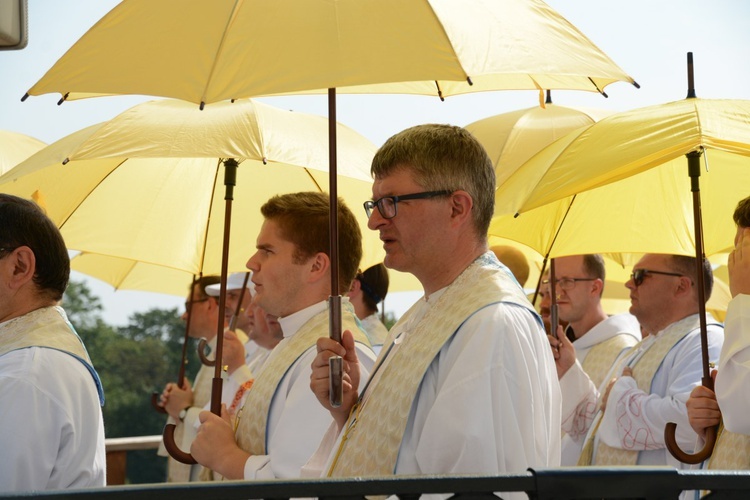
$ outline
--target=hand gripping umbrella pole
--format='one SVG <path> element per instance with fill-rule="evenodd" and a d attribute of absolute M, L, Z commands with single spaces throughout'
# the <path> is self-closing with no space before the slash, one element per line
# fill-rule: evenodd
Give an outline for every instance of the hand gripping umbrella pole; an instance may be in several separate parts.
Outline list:
<path fill-rule="evenodd" d="M 342 298 L 340 294 L 339 279 L 338 209 L 337 179 L 336 102 L 336 92 L 334 88 L 328 88 L 329 134 L 329 237 L 331 269 L 331 295 L 329 299 L 329 337 L 337 342 L 341 343 L 342 329 Z M 329 360 L 329 401 L 332 407 L 340 407 L 343 399 L 343 359 L 339 356 L 331 356 Z"/>
<path fill-rule="evenodd" d="M 701 348 L 703 376 L 701 380 L 703 386 L 713 390 L 713 379 L 711 378 L 709 357 L 703 268 L 704 254 L 702 220 L 699 179 L 700 175 L 700 163 L 701 151 L 693 151 L 686 154 L 693 198 L 693 208 L 695 243 L 696 270 L 698 294 Z M 670 422 L 665 425 L 664 435 L 667 448 L 675 459 L 687 464 L 699 464 L 711 456 L 717 439 L 718 426 L 706 429 L 705 445 L 703 449 L 693 454 L 684 453 L 676 442 L 676 423 Z M 696 98 L 693 67 L 693 53 L 688 51 L 687 58 L 688 93 L 687 99 Z"/>
<path fill-rule="evenodd" d="M 693 194 L 693 206 L 695 230 L 696 262 L 696 268 L 699 309 L 700 330 L 703 376 L 701 380 L 703 386 L 713 390 L 713 381 L 710 374 L 710 364 L 709 360 L 703 267 L 704 258 L 702 220 L 699 181 L 701 151 L 693 151 L 687 154 L 689 174 L 691 179 L 691 190 Z M 664 435 L 667 448 L 674 458 L 686 464 L 699 464 L 711 456 L 717 439 L 718 426 L 706 429 L 705 445 L 703 449 L 693 454 L 689 454 L 680 449 L 675 437 L 677 424 L 673 422 L 668 422 L 665 427 Z"/>
<path fill-rule="evenodd" d="M 229 240 L 230 236 L 233 189 L 236 184 L 236 179 L 238 163 L 235 159 L 225 159 L 224 163 L 225 169 L 225 211 L 221 274 L 219 310 L 224 312 L 226 304 L 226 289 L 228 270 Z M 164 429 L 163 440 L 167 452 L 176 460 L 182 463 L 191 465 L 197 463 L 192 455 L 181 450 L 175 443 L 174 435 L 176 424 L 167 424 Z M 214 376 L 212 384 L 210 411 L 217 415 L 221 415 L 221 405 L 222 383 L 221 373 L 222 369 L 221 362 L 216 362 L 214 368 Z M 217 327 L 216 360 L 222 360 L 223 348 L 224 315 L 219 313 Z"/>

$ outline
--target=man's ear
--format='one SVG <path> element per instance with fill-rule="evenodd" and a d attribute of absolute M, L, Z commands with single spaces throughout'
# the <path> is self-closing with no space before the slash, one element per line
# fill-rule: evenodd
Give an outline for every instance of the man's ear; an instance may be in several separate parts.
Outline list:
<path fill-rule="evenodd" d="M 321 279 L 329 279 L 328 272 L 330 269 L 330 260 L 327 254 L 318 251 L 308 262 L 309 278 L 310 282 L 315 282 Z"/>
<path fill-rule="evenodd" d="M 33 280 L 34 275 L 36 271 L 36 260 L 33 252 L 28 246 L 22 246 L 17 248 L 8 256 L 9 276 L 9 283 L 12 288 L 18 289 L 27 283 Z"/>
<path fill-rule="evenodd" d="M 473 200 L 467 192 L 463 190 L 458 190 L 451 194 L 451 217 L 458 222 L 463 222 L 471 219 L 472 215 Z"/>
<path fill-rule="evenodd" d="M 681 276 L 678 281 L 678 283 L 676 291 L 676 295 L 693 294 L 692 287 L 692 281 L 690 277 L 685 276 Z M 696 283 L 696 290 L 695 294 L 698 295 L 697 287 Z"/>

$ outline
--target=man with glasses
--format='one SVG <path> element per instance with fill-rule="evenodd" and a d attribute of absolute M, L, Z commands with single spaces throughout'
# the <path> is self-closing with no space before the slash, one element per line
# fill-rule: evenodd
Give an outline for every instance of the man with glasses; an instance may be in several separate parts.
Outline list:
<path fill-rule="evenodd" d="M 191 386 L 186 378 L 184 388 L 173 382 L 167 383 L 161 397 L 161 404 L 169 415 L 168 423 L 176 424 L 175 434 L 175 443 L 181 450 L 188 452 L 196 434 L 198 416 L 210 399 L 214 367 L 202 364 Z M 219 284 L 220 280 L 219 276 L 203 276 L 193 284 L 185 303 L 185 310 L 181 319 L 187 323 L 189 316 L 189 327 L 188 336 L 195 339 L 206 338 L 211 353 L 216 346 L 217 330 L 219 318 L 223 316 L 219 308 L 217 297 L 209 296 L 206 292 L 207 287 Z M 200 466 L 183 464 L 168 455 L 162 443 L 158 451 L 159 456 L 168 456 L 167 482 L 183 482 L 199 480 Z"/>
<path fill-rule="evenodd" d="M 518 283 L 488 248 L 487 229 L 493 212 L 495 181 L 493 164 L 478 141 L 463 128 L 445 125 L 421 125 L 392 136 L 375 154 L 371 171 L 374 177 L 373 200 L 364 203 L 370 229 L 379 231 L 386 254 L 385 266 L 417 276 L 424 289 L 424 296 L 394 325 L 364 392 L 355 390 L 361 377 L 355 357 L 351 356 L 351 336 L 345 332 L 343 346 L 324 338 L 318 341 L 319 355 L 314 361 L 311 385 L 321 403 L 329 409 L 336 420 L 307 469 L 322 471 L 324 475 L 349 477 L 374 475 L 464 473 L 493 474 L 524 471 L 529 467 L 559 466 L 560 442 L 560 396 L 554 363 L 540 320 Z M 333 355 L 344 356 L 349 384 L 345 385 L 344 404 L 332 409 L 329 401 L 328 358 Z"/>
<path fill-rule="evenodd" d="M 682 468 L 690 467 L 673 458 L 666 448 L 664 437 L 664 427 L 669 421 L 677 424 L 676 441 L 682 449 L 689 452 L 694 449 L 697 436 L 690 426 L 685 402 L 694 388 L 701 383 L 702 372 L 699 306 L 699 294 L 697 288 L 696 259 L 692 257 L 660 254 L 646 254 L 638 261 L 626 286 L 630 291 L 631 304 L 630 312 L 639 320 L 645 338 L 622 355 L 606 378 L 611 380 L 601 393 L 591 391 L 588 401 L 590 407 L 600 406 L 592 422 L 586 414 L 585 423 L 589 428 L 579 465 L 666 465 Z M 723 327 L 708 314 L 708 352 L 711 360 L 717 361 L 723 340 Z M 705 299 L 709 299 L 714 281 L 710 263 L 704 260 L 702 267 Z"/>
<path fill-rule="evenodd" d="M 604 259 L 598 253 L 555 258 L 556 285 L 555 289 L 559 319 L 568 324 L 566 328 L 559 327 L 556 336 L 548 336 L 555 359 L 563 397 L 563 414 L 562 429 L 565 433 L 562 442 L 562 454 L 561 465 L 577 465 L 585 435 L 574 425 L 580 423 L 580 415 L 592 409 L 586 403 L 586 396 L 591 388 L 599 388 L 605 380 L 605 376 L 621 353 L 636 344 L 640 339 L 640 326 L 634 316 L 627 314 L 609 316 L 604 312 L 601 301 L 606 275 Z"/>
<path fill-rule="evenodd" d="M 734 248 L 728 259 L 729 283 L 732 299 L 729 304 L 725 321 L 725 340 L 719 360 L 718 369 L 712 372 L 715 382 L 715 392 L 706 387 L 699 386 L 694 389 L 687 403 L 691 426 L 704 439 L 707 428 L 717 426 L 724 419 L 713 453 L 708 463 L 708 469 L 750 470 L 750 423 L 747 415 L 750 410 L 750 386 L 748 379 L 750 372 L 750 196 L 739 202 L 733 215 L 737 230 L 734 242 Z"/>
<path fill-rule="evenodd" d="M 101 407 L 104 401 L 101 383 L 83 344 L 59 304 L 69 281 L 70 265 L 67 249 L 58 229 L 34 202 L 0 193 L 0 421 L 0 493 L 23 492 L 32 497 L 34 491 L 106 486 L 104 428 Z"/>

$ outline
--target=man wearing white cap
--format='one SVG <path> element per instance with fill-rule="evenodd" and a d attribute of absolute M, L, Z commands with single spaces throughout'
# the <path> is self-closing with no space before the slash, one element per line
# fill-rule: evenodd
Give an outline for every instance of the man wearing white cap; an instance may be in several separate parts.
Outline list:
<path fill-rule="evenodd" d="M 250 310 L 250 304 L 255 292 L 254 286 L 250 279 L 252 272 L 239 272 L 228 275 L 226 287 L 226 301 L 224 314 L 229 328 L 233 330 L 244 344 L 245 350 L 245 363 L 249 364 L 254 358 L 264 353 L 253 340 L 253 317 Z M 220 297 L 220 283 L 205 286 L 206 295 L 213 297 Z M 243 284 L 247 287 L 242 294 Z M 241 299 L 239 310 L 237 306 Z"/>

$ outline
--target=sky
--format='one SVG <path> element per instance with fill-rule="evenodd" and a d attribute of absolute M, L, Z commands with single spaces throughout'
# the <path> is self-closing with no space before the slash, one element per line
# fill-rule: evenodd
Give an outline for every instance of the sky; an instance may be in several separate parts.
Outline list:
<path fill-rule="evenodd" d="M 609 98 L 593 93 L 568 91 L 553 92 L 554 104 L 621 111 L 683 99 L 687 93 L 686 52 L 694 53 L 695 85 L 698 97 L 721 99 L 750 99 L 750 31 L 746 28 L 750 13 L 750 2 L 741 0 L 548 0 L 549 4 L 571 22 L 641 85 L 640 90 L 620 81 L 605 88 Z M 89 125 L 110 119 L 133 105 L 154 98 L 142 96 L 107 97 L 56 104 L 59 95 L 34 96 L 21 104 L 20 98 L 78 38 L 118 2 L 109 0 L 29 0 L 29 45 L 22 51 L 0 51 L 0 129 L 23 133 L 49 143 Z M 337 102 L 338 120 L 359 132 L 378 145 L 400 130 L 421 123 L 449 123 L 462 126 L 488 116 L 538 105 L 538 93 L 531 91 L 503 91 L 448 97 L 444 103 L 433 97 L 388 95 L 356 96 L 339 95 Z M 185 298 L 143 292 L 115 291 L 108 285 L 74 272 L 73 279 L 85 279 L 104 305 L 104 319 L 111 324 L 125 324 L 130 313 L 156 307 L 180 307 Z M 270 104 L 297 111 L 327 115 L 327 102 L 323 95 L 261 99 Z M 388 295 L 385 308 L 400 315 L 421 295 L 417 292 Z"/>

